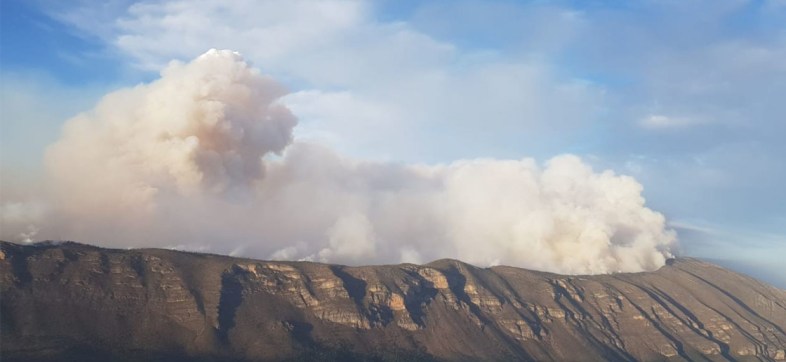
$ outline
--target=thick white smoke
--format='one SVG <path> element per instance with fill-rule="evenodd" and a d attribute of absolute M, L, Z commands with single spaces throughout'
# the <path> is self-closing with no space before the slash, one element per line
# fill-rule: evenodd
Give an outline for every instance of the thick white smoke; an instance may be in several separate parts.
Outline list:
<path fill-rule="evenodd" d="M 67 122 L 60 140 L 49 148 L 47 155 L 51 196 L 35 226 L 39 238 L 70 239 L 114 246 L 173 246 L 261 258 L 298 259 L 357 264 L 392 262 L 424 262 L 448 256 L 480 265 L 504 264 L 570 274 L 653 270 L 663 265 L 676 236 L 665 228 L 664 216 L 645 207 L 641 185 L 631 178 L 608 171 L 597 173 L 573 155 L 554 157 L 542 167 L 531 159 L 513 160 L 475 159 L 440 165 L 406 165 L 357 161 L 340 156 L 325 147 L 291 140 L 296 118 L 279 102 L 284 88 L 247 65 L 237 53 L 211 50 L 188 64 L 172 62 L 157 81 L 108 94 L 94 109 Z M 6 218 L 1 237 L 15 239 L 34 223 L 16 207 L 18 224 Z"/>

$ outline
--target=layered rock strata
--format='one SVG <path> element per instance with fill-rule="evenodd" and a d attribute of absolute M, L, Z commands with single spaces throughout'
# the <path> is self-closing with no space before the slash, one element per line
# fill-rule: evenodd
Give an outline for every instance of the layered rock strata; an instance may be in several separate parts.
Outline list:
<path fill-rule="evenodd" d="M 675 259 L 656 272 L 589 276 L 565 276 L 502 266 L 481 269 L 455 260 L 440 260 L 424 265 L 411 264 L 353 267 L 305 262 L 270 262 L 156 249 L 114 250 L 73 243 L 22 245 L 0 243 L 0 315 L 3 360 L 32 359 L 40 360 L 121 358 L 154 360 L 201 359 L 266 360 L 298 359 L 429 360 L 653 360 L 774 361 L 786 359 L 786 292 L 750 278 L 695 259 Z"/>

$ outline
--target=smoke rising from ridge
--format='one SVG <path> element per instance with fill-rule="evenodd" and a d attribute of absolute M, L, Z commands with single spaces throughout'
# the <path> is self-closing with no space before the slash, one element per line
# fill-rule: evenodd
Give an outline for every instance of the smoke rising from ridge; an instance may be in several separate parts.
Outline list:
<path fill-rule="evenodd" d="M 172 62 L 155 82 L 113 92 L 102 99 L 94 109 L 68 121 L 59 140 L 48 149 L 46 159 L 50 183 L 43 207 L 25 211 L 24 205 L 4 200 L 2 238 L 16 240 L 34 227 L 39 239 L 70 239 L 120 247 L 141 246 L 174 247 L 262 258 L 308 260 L 355 264 L 421 262 L 450 257 L 481 265 L 504 264 L 570 274 L 653 270 L 663 265 L 676 236 L 666 228 L 664 216 L 645 207 L 641 185 L 632 178 L 608 171 L 596 172 L 574 155 L 557 156 L 541 166 L 532 159 L 511 160 L 473 159 L 438 165 L 408 165 L 361 161 L 343 157 L 323 146 L 292 140 L 296 119 L 279 100 L 287 92 L 278 84 L 249 66 L 236 52 L 211 50 L 189 63 Z"/>

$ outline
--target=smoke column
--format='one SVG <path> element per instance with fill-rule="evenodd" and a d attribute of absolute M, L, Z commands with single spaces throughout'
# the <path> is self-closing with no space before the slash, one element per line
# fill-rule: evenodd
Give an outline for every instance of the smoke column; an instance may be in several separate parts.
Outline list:
<path fill-rule="evenodd" d="M 574 155 L 560 155 L 541 165 L 531 159 L 512 160 L 472 159 L 437 165 L 406 165 L 362 161 L 340 156 L 322 145 L 293 141 L 292 132 L 297 120 L 281 102 L 285 89 L 250 66 L 236 52 L 211 50 L 189 63 L 172 62 L 156 81 L 107 94 L 92 110 L 67 121 L 60 139 L 47 150 L 48 187 L 41 200 L 24 203 L 3 199 L 3 238 L 20 241 L 37 231 L 36 239 L 68 239 L 117 247 L 167 247 L 269 259 L 308 260 L 354 264 L 422 262 L 449 257 L 483 266 L 503 264 L 569 274 L 589 274 L 654 270 L 664 264 L 677 237 L 665 227 L 664 216 L 645 207 L 641 185 L 632 178 L 608 171 L 596 172 Z"/>

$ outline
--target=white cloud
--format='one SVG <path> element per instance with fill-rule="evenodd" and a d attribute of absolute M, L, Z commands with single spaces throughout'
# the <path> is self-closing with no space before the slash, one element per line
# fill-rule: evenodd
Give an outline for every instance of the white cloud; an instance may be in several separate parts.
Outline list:
<path fill-rule="evenodd" d="M 335 0 L 316 2 L 300 0 L 283 2 L 271 1 L 238 1 L 230 3 L 213 0 L 194 1 L 143 2 L 134 4 L 115 22 L 116 28 L 105 37 L 120 49 L 136 58 L 141 66 L 152 69 L 159 69 L 170 59 L 189 59 L 203 52 L 206 45 L 239 50 L 272 71 L 280 70 L 276 65 L 292 61 L 293 57 L 306 56 L 316 49 L 325 48 L 340 38 L 349 35 L 351 31 L 363 18 L 367 10 L 363 2 Z"/>
<path fill-rule="evenodd" d="M 374 6 L 360 1 L 291 2 L 257 1 L 227 2 L 206 0 L 195 4 L 189 1 L 148 2 L 135 4 L 117 17 L 116 26 L 108 33 L 101 31 L 101 37 L 144 67 L 156 69 L 171 59 L 189 59 L 212 47 L 237 49 L 266 73 L 274 75 L 299 91 L 285 100 L 302 122 L 300 134 L 331 141 L 333 146 L 356 155 L 387 159 L 413 160 L 425 154 L 439 155 L 434 158 L 454 158 L 527 144 L 545 143 L 537 134 L 571 133 L 595 120 L 603 110 L 604 90 L 597 85 L 558 74 L 543 58 L 523 56 L 510 59 L 485 50 L 467 50 L 419 31 L 404 21 L 378 21 Z M 563 20 L 566 12 L 553 10 L 544 13 Z M 443 139 L 439 146 L 424 139 Z"/>
<path fill-rule="evenodd" d="M 644 118 L 640 121 L 640 125 L 645 128 L 652 129 L 676 129 L 683 128 L 705 123 L 705 121 L 701 119 L 686 117 L 678 117 L 653 114 Z"/>

